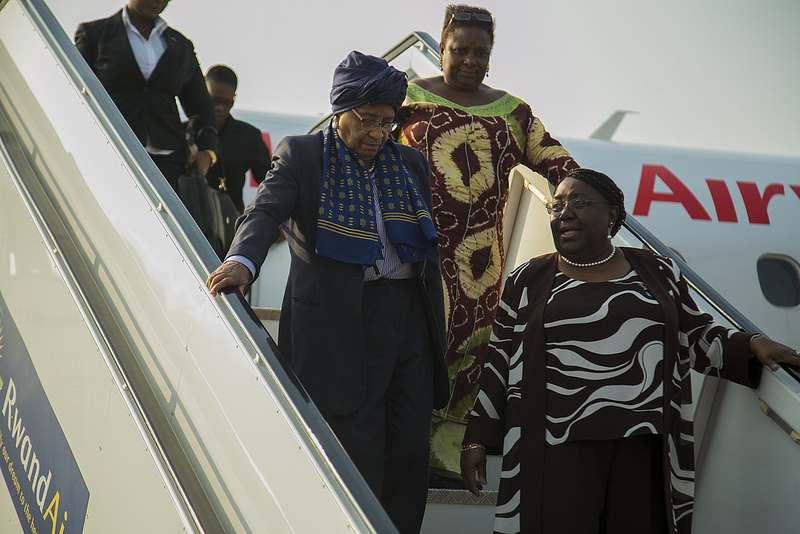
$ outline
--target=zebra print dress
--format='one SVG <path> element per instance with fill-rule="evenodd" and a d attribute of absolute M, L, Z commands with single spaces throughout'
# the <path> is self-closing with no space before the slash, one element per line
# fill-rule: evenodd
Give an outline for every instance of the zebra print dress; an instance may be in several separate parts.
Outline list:
<path fill-rule="evenodd" d="M 545 307 L 544 322 L 546 341 L 547 420 L 546 425 L 546 441 L 551 445 L 580 440 L 605 440 L 644 434 L 661 434 L 663 430 L 663 408 L 664 319 L 659 304 L 633 269 L 621 279 L 598 282 L 587 282 L 575 280 L 560 272 L 556 273 L 553 289 Z"/>
<path fill-rule="evenodd" d="M 572 395 L 559 399 L 547 387 L 547 378 L 559 382 L 547 368 L 547 343 L 551 341 L 551 352 L 557 352 L 557 338 L 576 345 L 574 338 L 584 335 L 580 328 L 556 337 L 553 329 L 566 317 L 590 316 L 607 297 L 578 300 L 569 298 L 547 310 L 555 294 L 570 287 L 571 282 L 565 277 L 556 282 L 558 254 L 549 254 L 535 258 L 512 272 L 506 280 L 494 326 L 478 395 L 469 417 L 464 443 L 482 443 L 489 454 L 503 454 L 494 530 L 498 534 L 524 533 L 533 534 L 541 531 L 542 472 L 548 430 L 553 436 L 564 435 L 566 426 L 548 425 L 548 415 L 583 413 L 577 406 L 598 406 L 609 409 L 610 404 L 593 403 Z M 663 329 L 662 360 L 651 378 L 633 380 L 642 392 L 634 401 L 652 408 L 657 402 L 648 402 L 649 396 L 660 396 L 661 421 L 657 423 L 658 409 L 651 409 L 638 424 L 630 418 L 615 433 L 651 427 L 664 436 L 665 495 L 672 512 L 668 517 L 671 533 L 682 534 L 690 533 L 694 490 L 694 458 L 690 369 L 722 377 L 750 387 L 757 386 L 762 365 L 748 354 L 750 334 L 735 332 L 713 322 L 713 318 L 697 309 L 678 268 L 673 262 L 641 249 L 621 248 L 641 282 L 634 281 L 635 273 L 623 278 L 623 283 L 630 283 L 629 297 L 641 299 L 643 306 L 613 319 L 617 331 L 645 317 L 643 323 L 662 323 L 657 327 L 652 324 L 640 330 L 651 340 L 655 338 L 649 328 Z M 588 342 L 604 340 L 604 353 L 614 353 L 612 336 L 595 334 L 588 337 Z M 592 418 L 576 418 L 568 434 L 574 436 L 580 422 L 589 422 Z M 650 370 L 655 360 L 648 355 L 639 366 Z M 658 311 L 645 302 L 649 292 L 658 304 Z M 630 362 L 641 349 L 631 348 L 626 356 Z M 617 298 L 626 291 L 608 289 Z M 585 432 L 597 432 L 593 420 Z M 588 380 L 589 388 L 603 387 Z M 645 346 L 634 341 L 629 347 Z M 546 339 L 545 322 L 550 326 Z M 557 368 L 551 355 L 551 367 Z M 570 381 L 565 387 L 575 389 Z"/>

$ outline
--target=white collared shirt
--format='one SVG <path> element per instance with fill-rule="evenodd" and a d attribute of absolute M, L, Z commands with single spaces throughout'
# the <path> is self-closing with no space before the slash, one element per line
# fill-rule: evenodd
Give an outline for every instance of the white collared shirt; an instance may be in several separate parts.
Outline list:
<path fill-rule="evenodd" d="M 144 78 L 148 80 L 159 60 L 166 49 L 166 44 L 163 38 L 163 33 L 167 28 L 167 23 L 160 17 L 156 17 L 154 27 L 149 36 L 146 40 L 139 31 L 131 22 L 128 13 L 127 6 L 123 11 L 122 16 L 123 22 L 126 28 L 127 35 L 135 58 Z"/>
<path fill-rule="evenodd" d="M 145 80 L 149 79 L 159 60 L 166 49 L 166 45 L 163 35 L 168 26 L 160 16 L 155 19 L 154 27 L 147 40 L 130 21 L 127 6 L 122 13 L 123 22 L 126 28 L 127 36 L 137 63 Z M 152 155 L 172 155 L 173 150 L 161 149 L 153 146 L 148 134 L 145 149 Z"/>
<path fill-rule="evenodd" d="M 395 279 L 402 279 L 413 278 L 414 274 L 412 265 L 402 263 L 395 247 L 388 238 L 379 203 L 377 187 L 374 183 L 375 177 L 374 173 L 371 173 L 373 184 L 372 190 L 376 221 L 376 228 L 380 241 L 383 245 L 382 251 L 383 257 L 376 260 L 376 265 L 365 268 L 365 282 L 376 280 L 380 278 Z"/>

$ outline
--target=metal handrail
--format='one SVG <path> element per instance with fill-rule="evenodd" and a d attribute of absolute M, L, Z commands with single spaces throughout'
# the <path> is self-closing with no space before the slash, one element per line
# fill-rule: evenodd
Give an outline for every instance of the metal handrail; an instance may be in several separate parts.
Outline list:
<path fill-rule="evenodd" d="M 632 217 L 628 216 L 623 224 L 624 227 L 649 249 L 658 254 L 670 258 L 678 265 L 684 278 L 689 286 L 710 306 L 735 327 L 741 331 L 765 334 L 764 331 L 743 314 L 692 269 L 674 252 L 656 237 L 638 221 Z M 800 370 L 796 367 L 780 363 L 781 368 L 788 372 L 795 380 L 800 381 Z"/>
<path fill-rule="evenodd" d="M 438 42 L 425 32 L 415 31 L 388 51 L 381 56 L 388 61 L 386 62 L 391 62 L 411 47 L 418 43 L 420 44 L 420 52 L 435 65 L 438 64 L 440 54 Z"/>
<path fill-rule="evenodd" d="M 693 289 L 716 311 L 738 329 L 743 331 L 764 333 L 761 329 L 746 317 L 701 277 L 676 253 L 661 241 L 640 222 L 628 214 L 623 225 L 639 241 L 656 254 L 672 259 L 678 266 L 688 285 Z"/>

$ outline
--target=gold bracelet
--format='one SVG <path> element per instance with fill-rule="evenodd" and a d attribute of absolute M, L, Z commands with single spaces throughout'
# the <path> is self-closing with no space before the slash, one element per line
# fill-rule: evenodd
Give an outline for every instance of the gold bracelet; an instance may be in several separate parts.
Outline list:
<path fill-rule="evenodd" d="M 212 150 L 208 149 L 204 151 L 209 155 L 211 161 L 209 167 L 213 166 L 216 162 L 217 160 L 217 156 L 215 152 Z"/>
<path fill-rule="evenodd" d="M 470 443 L 468 444 L 463 444 L 461 450 L 462 452 L 466 452 L 474 449 L 478 449 L 485 450 L 485 449 L 484 445 L 476 443 Z"/>

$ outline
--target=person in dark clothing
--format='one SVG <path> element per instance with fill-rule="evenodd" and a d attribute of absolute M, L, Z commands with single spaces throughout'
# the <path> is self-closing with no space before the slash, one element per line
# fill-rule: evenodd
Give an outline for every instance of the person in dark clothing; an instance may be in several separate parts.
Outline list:
<path fill-rule="evenodd" d="M 99 79 L 135 134 L 169 183 L 177 191 L 178 177 L 195 164 L 204 175 L 216 161 L 217 136 L 214 107 L 204 84 L 203 75 L 195 54 L 193 43 L 180 33 L 167 25 L 160 15 L 167 5 L 169 0 L 130 0 L 125 7 L 110 17 L 80 24 L 75 35 L 76 47 Z M 176 96 L 195 127 L 198 151 L 190 156 L 176 101 Z"/>
<path fill-rule="evenodd" d="M 236 119 L 230 114 L 235 98 L 238 82 L 237 76 L 233 70 L 224 65 L 215 65 L 208 70 L 205 77 L 207 88 L 215 107 L 218 135 L 218 163 L 210 169 L 206 176 L 209 185 L 226 192 L 231 198 L 240 214 L 244 211 L 244 206 L 242 193 L 246 182 L 246 174 L 249 168 L 256 183 L 261 183 L 270 165 L 270 152 L 264 141 L 260 130 L 251 124 Z"/>
<path fill-rule="evenodd" d="M 207 285 L 212 295 L 230 286 L 243 291 L 256 277 L 283 225 L 292 259 L 280 316 L 278 343 L 281 352 L 401 534 L 418 534 L 426 507 L 431 409 L 445 406 L 449 393 L 442 351 L 444 346 L 444 305 L 437 237 L 431 217 L 430 167 L 421 152 L 388 140 L 407 87 L 406 75 L 380 58 L 352 51 L 335 70 L 330 98 L 334 116 L 320 133 L 284 137 L 277 146 L 272 165 L 253 200 L 237 222 L 236 235 L 223 264 L 208 276 Z"/>

